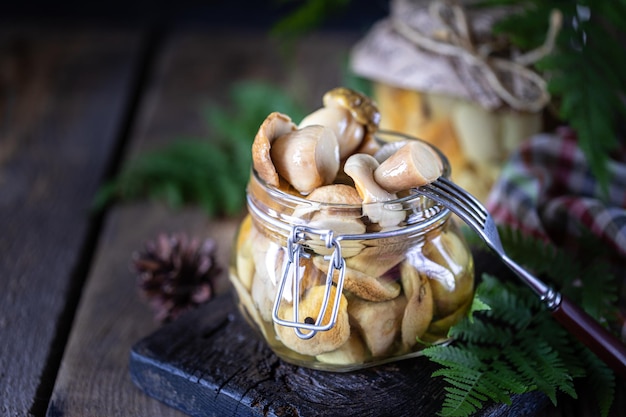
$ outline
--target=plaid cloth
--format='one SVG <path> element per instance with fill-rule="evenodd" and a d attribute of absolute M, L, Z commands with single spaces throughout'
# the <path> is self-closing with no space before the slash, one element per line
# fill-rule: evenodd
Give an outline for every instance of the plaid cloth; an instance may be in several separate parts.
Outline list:
<path fill-rule="evenodd" d="M 498 224 L 505 224 L 569 250 L 579 259 L 585 259 L 584 247 L 580 243 L 585 236 L 594 235 L 606 247 L 605 254 L 615 274 L 622 283 L 620 294 L 620 317 L 617 318 L 622 340 L 626 342 L 626 145 L 613 156 L 609 165 L 610 177 L 608 197 L 604 197 L 597 182 L 591 174 L 585 157 L 578 146 L 575 133 L 571 128 L 559 128 L 555 134 L 538 134 L 525 141 L 504 166 L 500 176 L 490 193 L 486 204 Z"/>
<path fill-rule="evenodd" d="M 558 246 L 576 250 L 579 239 L 587 233 L 597 236 L 606 247 L 608 256 L 626 262 L 626 158 L 623 152 L 610 161 L 610 179 L 608 197 L 604 198 L 599 185 L 590 172 L 585 158 L 577 143 L 575 132 L 569 128 L 559 128 L 555 134 L 538 134 L 523 143 L 504 166 L 499 179 L 491 191 L 487 201 L 487 206 L 497 223 L 510 225 L 532 235 L 542 238 Z"/>

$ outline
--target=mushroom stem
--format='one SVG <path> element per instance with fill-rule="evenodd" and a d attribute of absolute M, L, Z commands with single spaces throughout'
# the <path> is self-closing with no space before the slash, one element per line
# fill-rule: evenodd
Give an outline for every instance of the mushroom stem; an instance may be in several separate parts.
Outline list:
<path fill-rule="evenodd" d="M 393 154 L 379 165 L 374 172 L 374 178 L 377 183 L 388 192 L 394 193 L 427 184 L 438 178 L 442 172 L 442 165 L 440 160 L 436 154 L 426 145 L 420 142 L 410 141 L 400 148 Z"/>
<path fill-rule="evenodd" d="M 392 210 L 384 206 L 384 203 L 396 199 L 396 195 L 385 190 L 374 180 L 373 173 L 379 165 L 378 161 L 372 156 L 367 154 L 354 154 L 347 159 L 344 168 L 344 172 L 353 179 L 356 188 L 363 201 L 363 211 L 373 223 L 377 223 L 384 228 L 396 226 L 405 219 L 405 214 L 403 210 Z"/>

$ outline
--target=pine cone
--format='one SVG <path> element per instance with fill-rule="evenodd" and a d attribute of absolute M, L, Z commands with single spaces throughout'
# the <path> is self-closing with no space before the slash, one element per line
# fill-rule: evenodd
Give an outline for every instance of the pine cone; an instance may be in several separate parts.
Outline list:
<path fill-rule="evenodd" d="M 153 241 L 146 242 L 144 252 L 134 252 L 132 256 L 132 265 L 134 270 L 138 275 L 138 284 L 140 293 L 153 307 L 155 314 L 155 319 L 161 322 L 167 322 L 176 319 L 181 313 L 209 300 L 213 294 L 213 283 L 220 270 L 215 260 L 216 244 L 213 239 L 200 240 L 196 238 L 190 239 L 186 234 L 181 233 L 171 235 L 161 234 Z"/>

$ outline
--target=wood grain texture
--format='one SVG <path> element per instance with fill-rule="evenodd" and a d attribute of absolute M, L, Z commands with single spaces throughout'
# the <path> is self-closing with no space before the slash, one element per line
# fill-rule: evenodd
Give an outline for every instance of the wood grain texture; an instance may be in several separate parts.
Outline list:
<path fill-rule="evenodd" d="M 317 371 L 288 364 L 274 355 L 262 339 L 243 319 L 236 309 L 233 298 L 226 294 L 154 333 L 134 346 L 130 362 L 130 370 L 137 385 L 154 397 L 190 415 L 198 417 L 221 416 L 271 416 L 275 417 L 316 416 L 371 416 L 382 417 L 435 416 L 440 410 L 444 395 L 444 381 L 430 377 L 438 367 L 426 358 L 415 358 L 353 372 L 343 373 Z M 486 407 L 479 416 L 534 416 L 545 404 L 543 395 L 535 394 L 515 397 L 511 407 L 496 406 Z"/>
<path fill-rule="evenodd" d="M 177 416 L 178 412 L 144 395 L 131 382 L 128 371 L 128 358 L 132 344 L 149 332 L 154 331 L 158 326 L 149 307 L 138 295 L 135 277 L 129 268 L 132 251 L 142 248 L 145 241 L 153 238 L 160 232 L 186 232 L 193 236 L 206 237 L 210 236 L 221 242 L 229 242 L 236 225 L 236 220 L 210 223 L 204 214 L 194 209 L 173 211 L 157 204 L 140 203 L 126 205 L 112 211 L 108 218 L 106 228 L 100 239 L 97 258 L 89 277 L 89 282 L 83 293 L 77 316 L 56 383 L 47 416 Z M 221 266 L 228 254 L 228 245 L 221 245 L 218 261 Z"/>
<path fill-rule="evenodd" d="M 82 284 L 83 255 L 89 244 L 93 215 L 90 211 L 91 202 L 113 156 L 126 111 L 141 44 L 140 33 L 87 30 L 3 29 L 0 36 L 0 283 L 0 415 L 24 416 L 45 408 L 48 399 L 41 392 L 50 392 L 69 324 L 61 321 L 71 318 L 71 297 Z"/>
<path fill-rule="evenodd" d="M 48 410 L 48 416 L 170 416 L 181 415 L 175 409 L 149 397 L 132 383 L 128 368 L 128 359 L 132 345 L 157 328 L 148 307 L 137 297 L 135 279 L 128 269 L 131 252 L 140 248 L 145 240 L 154 238 L 158 232 L 185 231 L 195 236 L 216 238 L 220 246 L 220 264 L 226 266 L 231 243 L 238 219 L 207 219 L 200 210 L 192 209 L 176 212 L 163 208 L 159 203 L 119 204 L 108 213 L 94 263 L 88 278 Z M 168 38 L 160 51 L 144 95 L 128 149 L 128 158 L 183 136 L 205 137 L 211 134 L 202 117 L 203 106 L 210 102 L 225 104 L 230 85 L 236 81 L 251 79 L 270 81 L 289 89 L 297 89 L 304 94 L 303 101 L 318 107 L 322 91 L 340 83 L 342 63 L 355 38 L 339 36 L 316 37 L 305 40 L 294 56 L 283 57 L 274 43 L 260 34 L 177 33 Z M 323 70 L 318 70 L 320 62 L 324 62 Z"/>

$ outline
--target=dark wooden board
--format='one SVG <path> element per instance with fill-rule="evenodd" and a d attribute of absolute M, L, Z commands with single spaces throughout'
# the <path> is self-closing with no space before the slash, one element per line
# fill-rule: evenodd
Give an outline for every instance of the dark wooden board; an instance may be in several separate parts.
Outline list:
<path fill-rule="evenodd" d="M 134 382 L 148 394 L 192 416 L 381 416 L 435 416 L 440 409 L 444 394 L 444 381 L 430 377 L 437 366 L 426 358 L 415 358 L 347 373 L 324 372 L 291 365 L 278 358 L 240 315 L 231 296 L 227 294 L 161 328 L 135 345 L 130 356 L 130 371 Z M 544 396 L 533 393 L 515 397 L 512 406 L 494 405 L 483 410 L 480 416 L 533 416 L 547 404 Z"/>
<path fill-rule="evenodd" d="M 85 258 L 93 241 L 94 217 L 91 206 L 95 194 L 115 154 L 133 87 L 134 77 L 141 50 L 141 34 L 136 31 L 101 31 L 94 29 L 49 28 L 20 26 L 15 28 L 4 26 L 0 32 L 0 284 L 0 416 L 21 416 L 44 413 L 53 384 L 86 268 Z"/>

